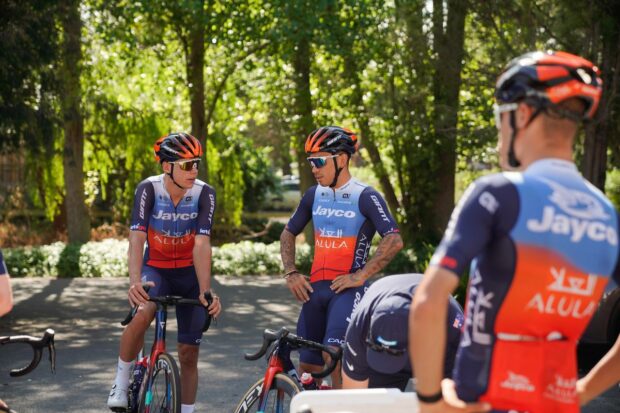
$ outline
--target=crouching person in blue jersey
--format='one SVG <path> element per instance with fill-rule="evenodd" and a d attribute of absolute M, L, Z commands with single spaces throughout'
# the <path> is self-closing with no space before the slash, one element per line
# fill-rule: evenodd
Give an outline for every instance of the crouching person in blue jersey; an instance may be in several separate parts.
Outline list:
<path fill-rule="evenodd" d="M 342 369 L 343 389 L 368 388 L 398 388 L 403 392 L 412 374 L 411 362 L 408 353 L 408 321 L 412 296 L 422 279 L 422 274 L 401 274 L 382 278 L 371 285 L 358 305 L 354 312 L 346 333 Z M 450 296 L 446 328 L 447 342 L 443 372 L 444 376 L 450 378 L 459 341 L 461 328 L 464 322 L 464 317 L 460 305 Z"/>

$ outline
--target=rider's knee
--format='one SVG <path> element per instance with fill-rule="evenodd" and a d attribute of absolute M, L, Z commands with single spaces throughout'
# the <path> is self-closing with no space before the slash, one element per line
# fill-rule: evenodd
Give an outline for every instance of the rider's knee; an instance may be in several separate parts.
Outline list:
<path fill-rule="evenodd" d="M 178 351 L 179 361 L 182 365 L 187 366 L 193 366 L 197 365 L 198 360 L 199 346 L 190 345 L 179 343 L 178 347 Z"/>

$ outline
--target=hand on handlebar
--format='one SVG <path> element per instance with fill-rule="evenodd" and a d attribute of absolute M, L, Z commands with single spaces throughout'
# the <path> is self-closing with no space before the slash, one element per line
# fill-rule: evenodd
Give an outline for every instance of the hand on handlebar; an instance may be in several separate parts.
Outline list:
<path fill-rule="evenodd" d="M 134 307 L 138 306 L 148 301 L 149 297 L 148 293 L 144 289 L 143 285 L 153 287 L 156 285 L 151 281 L 145 283 L 139 282 L 131 284 L 129 288 L 128 295 L 128 299 L 131 306 Z"/>
<path fill-rule="evenodd" d="M 210 305 L 202 292 L 199 296 L 199 299 L 203 306 L 207 307 L 209 314 L 216 320 L 221 312 L 222 308 L 221 301 L 218 295 L 211 290 L 210 293 L 213 299 L 212 303 Z"/>

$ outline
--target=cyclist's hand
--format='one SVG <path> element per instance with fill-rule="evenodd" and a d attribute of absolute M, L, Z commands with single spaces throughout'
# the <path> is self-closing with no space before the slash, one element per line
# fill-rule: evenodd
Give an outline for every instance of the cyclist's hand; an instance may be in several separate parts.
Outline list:
<path fill-rule="evenodd" d="M 335 278 L 332 282 L 330 287 L 334 292 L 339 293 L 349 288 L 362 286 L 366 280 L 360 271 L 359 272 L 341 275 Z"/>
<path fill-rule="evenodd" d="M 288 287 L 298 301 L 305 302 L 309 301 L 309 293 L 313 293 L 313 290 L 305 275 L 298 273 L 293 273 L 286 278 L 287 287 Z"/>
<path fill-rule="evenodd" d="M 142 285 L 142 281 L 137 283 L 131 284 L 129 289 L 128 296 L 129 301 L 131 306 L 137 306 L 144 303 L 148 301 L 149 297 L 148 293 L 144 289 Z M 150 281 L 144 284 L 154 287 L 156 285 Z"/>
<path fill-rule="evenodd" d="M 221 312 L 222 308 L 221 301 L 218 295 L 211 291 L 211 296 L 212 294 L 213 301 L 209 307 L 208 302 L 204 296 L 204 294 L 200 294 L 199 299 L 203 305 L 203 306 L 208 307 L 208 312 L 214 319 L 218 317 Z"/>
<path fill-rule="evenodd" d="M 456 393 L 454 381 L 450 379 L 444 379 L 442 382 L 442 387 L 443 399 L 436 403 L 429 404 L 419 403 L 419 413 L 470 413 L 487 412 L 491 410 L 491 406 L 487 402 L 466 403 L 458 398 Z"/>

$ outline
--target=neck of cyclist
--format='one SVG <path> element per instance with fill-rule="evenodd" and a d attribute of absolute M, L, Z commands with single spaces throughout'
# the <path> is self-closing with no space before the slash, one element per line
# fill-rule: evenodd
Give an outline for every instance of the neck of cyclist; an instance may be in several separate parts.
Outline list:
<path fill-rule="evenodd" d="M 574 121 L 566 119 L 560 119 L 552 118 L 544 113 L 541 113 L 530 122 L 519 129 L 515 141 L 515 154 L 517 158 L 521 163 L 520 170 L 524 170 L 537 160 L 552 158 L 574 162 L 573 145 L 578 126 Z"/>
<path fill-rule="evenodd" d="M 342 169 L 339 175 L 335 185 L 331 188 L 335 191 L 337 189 L 338 189 L 344 185 L 351 179 L 351 175 L 348 168 L 348 162 Z M 334 170 L 334 174 L 336 173 Z"/>
<path fill-rule="evenodd" d="M 179 169 L 181 168 L 176 168 L 172 169 L 173 165 L 170 165 L 170 169 L 167 173 L 164 169 L 164 185 L 168 193 L 174 201 L 179 199 L 184 196 L 184 195 L 190 187 L 187 188 L 183 187 L 183 183 L 181 181 L 181 175 L 185 172 Z M 175 183 L 169 173 L 172 173 L 176 183 Z"/>

